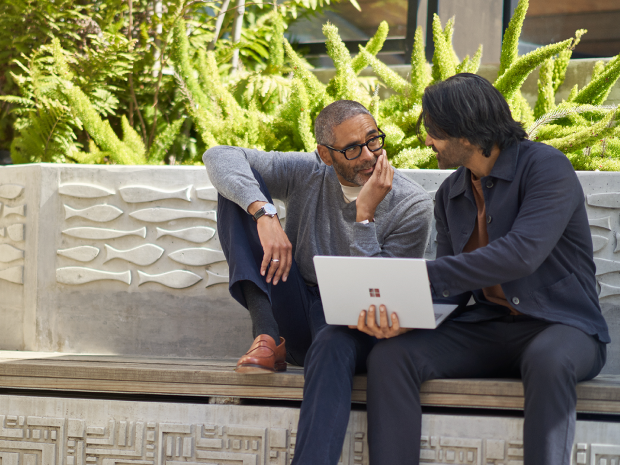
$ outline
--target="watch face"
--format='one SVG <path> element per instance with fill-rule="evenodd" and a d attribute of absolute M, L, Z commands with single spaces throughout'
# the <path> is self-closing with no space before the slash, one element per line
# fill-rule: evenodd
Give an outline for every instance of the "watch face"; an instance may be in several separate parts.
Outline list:
<path fill-rule="evenodd" d="M 268 215 L 273 216 L 277 214 L 277 210 L 275 206 L 272 204 L 268 203 L 263 206 L 266 215 Z"/>

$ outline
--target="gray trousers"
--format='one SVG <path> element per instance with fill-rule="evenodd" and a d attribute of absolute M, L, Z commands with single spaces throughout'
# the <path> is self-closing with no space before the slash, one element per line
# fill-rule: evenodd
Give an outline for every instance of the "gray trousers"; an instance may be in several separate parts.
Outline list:
<path fill-rule="evenodd" d="M 370 465 L 419 464 L 421 425 L 420 385 L 426 380 L 445 378 L 519 378 L 523 380 L 525 396 L 524 421 L 524 465 L 569 465 L 574 436 L 576 416 L 576 383 L 596 376 L 603 367 L 606 357 L 606 345 L 572 326 L 553 324 L 521 315 L 474 323 L 448 321 L 435 330 L 414 330 L 398 337 L 381 341 L 375 346 L 368 359 L 368 424 Z"/>

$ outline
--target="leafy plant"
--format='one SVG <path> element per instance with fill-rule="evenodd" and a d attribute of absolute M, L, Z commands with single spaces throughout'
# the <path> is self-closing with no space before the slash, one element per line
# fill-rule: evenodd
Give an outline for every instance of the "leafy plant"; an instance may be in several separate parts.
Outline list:
<path fill-rule="evenodd" d="M 29 53 L 11 57 L 8 75 L 20 95 L 0 95 L 6 117 L 9 109 L 16 134 L 11 145 L 15 162 L 47 161 L 89 163 L 200 163 L 203 150 L 219 143 L 285 151 L 315 150 L 316 144 L 311 126 L 320 111 L 336 99 L 354 99 L 368 107 L 386 136 L 386 149 L 394 166 L 404 168 L 437 168 L 435 156 L 416 132 L 424 88 L 460 72 L 477 73 L 482 54 L 482 46 L 460 60 L 452 46 L 454 17 L 443 26 L 436 14 L 432 22 L 434 46 L 432 65 L 426 62 L 422 30 L 416 30 L 409 74 L 406 80 L 377 58 L 389 31 L 385 23 L 353 59 L 332 24 L 323 25 L 328 53 L 335 64 L 335 75 L 326 85 L 319 81 L 306 62 L 283 36 L 291 17 L 323 6 L 321 0 L 289 0 L 278 4 L 253 2 L 242 17 L 246 24 L 238 39 L 231 38 L 235 11 L 226 0 L 221 4 L 183 0 L 160 1 L 162 14 L 148 15 L 152 0 L 94 0 L 66 13 L 70 27 L 57 37 L 49 31 L 36 40 L 45 42 Z M 603 105 L 620 74 L 620 56 L 595 64 L 590 82 L 582 88 L 574 87 L 566 101 L 558 102 L 557 92 L 563 82 L 573 50 L 586 30 L 577 30 L 574 37 L 519 56 L 518 41 L 529 1 L 520 0 L 504 37 L 498 76 L 493 85 L 506 97 L 514 117 L 526 126 L 530 139 L 545 142 L 563 151 L 577 169 L 620 169 L 620 130 L 616 106 Z M 537 102 L 533 109 L 520 92 L 525 79 L 539 66 Z M 16 24 L 19 8 L 34 8 L 27 0 L 11 0 L 10 24 Z M 377 86 L 389 87 L 393 95 L 380 100 Z M 376 76 L 362 78 L 359 73 L 370 65 Z M 90 17 L 89 27 L 73 25 Z M 239 57 L 234 68 L 230 62 L 236 53 Z M 59 5 L 70 4 L 69 0 L 54 0 Z"/>

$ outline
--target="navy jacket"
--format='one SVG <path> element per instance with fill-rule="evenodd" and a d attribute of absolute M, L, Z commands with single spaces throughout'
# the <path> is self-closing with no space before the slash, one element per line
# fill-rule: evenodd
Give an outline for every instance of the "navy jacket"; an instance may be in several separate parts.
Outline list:
<path fill-rule="evenodd" d="M 592 240 L 585 208 L 583 191 L 572 166 L 564 154 L 548 145 L 525 140 L 502 151 L 489 176 L 481 178 L 486 208 L 489 245 L 469 253 L 462 252 L 475 227 L 477 209 L 472 191 L 470 171 L 462 166 L 443 182 L 436 194 L 437 259 L 426 263 L 434 295 L 465 305 L 472 294 L 477 302 L 486 302 L 480 289 L 500 283 L 507 299 L 518 312 L 546 321 L 574 326 L 606 343 L 610 342 L 607 325 L 602 315 L 597 296 Z"/>

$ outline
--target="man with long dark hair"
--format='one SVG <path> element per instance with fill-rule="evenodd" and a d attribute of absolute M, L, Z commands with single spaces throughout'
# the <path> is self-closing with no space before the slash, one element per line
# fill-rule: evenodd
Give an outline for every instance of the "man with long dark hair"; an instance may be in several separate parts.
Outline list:
<path fill-rule="evenodd" d="M 440 169 L 459 167 L 440 187 L 436 195 L 437 259 L 426 264 L 432 289 L 436 299 L 460 304 L 452 318 L 435 330 L 400 330 L 397 319 L 388 327 L 385 307 L 379 309 L 383 325 L 374 325 L 374 307 L 368 310 L 368 326 L 362 322 L 358 329 L 384 339 L 375 346 L 368 359 L 368 404 L 370 465 L 418 463 L 420 452 L 421 412 L 419 393 L 421 383 L 433 378 L 510 377 L 523 379 L 525 397 L 524 465 L 569 465 L 576 418 L 576 383 L 596 376 L 604 365 L 609 334 L 598 303 L 592 245 L 582 189 L 568 158 L 552 147 L 527 140 L 525 131 L 512 117 L 506 100 L 487 80 L 472 74 L 459 74 L 426 89 L 418 130 L 422 123 L 427 130 L 426 144 L 435 150 Z"/>

